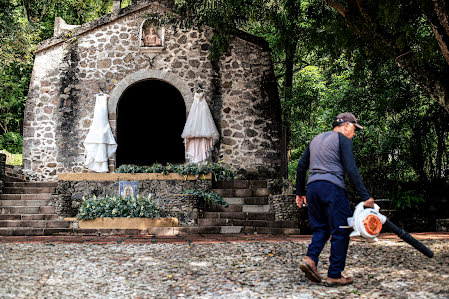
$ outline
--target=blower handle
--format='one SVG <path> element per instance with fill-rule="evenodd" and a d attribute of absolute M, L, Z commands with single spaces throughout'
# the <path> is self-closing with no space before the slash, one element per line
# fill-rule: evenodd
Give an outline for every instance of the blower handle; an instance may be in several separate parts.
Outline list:
<path fill-rule="evenodd" d="M 425 255 L 430 258 L 434 257 L 434 252 L 427 247 L 409 234 L 401 228 L 397 226 L 393 223 L 387 219 L 385 223 L 384 222 L 384 227 L 388 228 L 403 240 Z"/>

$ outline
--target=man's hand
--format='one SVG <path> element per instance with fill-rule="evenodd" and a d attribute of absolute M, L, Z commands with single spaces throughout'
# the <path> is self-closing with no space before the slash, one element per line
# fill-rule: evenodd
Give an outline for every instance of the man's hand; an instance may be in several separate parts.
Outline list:
<path fill-rule="evenodd" d="M 299 208 L 301 208 L 305 206 L 307 206 L 307 201 L 306 196 L 304 196 L 296 195 L 296 203 Z"/>
<path fill-rule="evenodd" d="M 365 201 L 364 203 L 364 207 L 370 208 L 374 208 L 374 198 L 370 198 L 370 199 Z"/>

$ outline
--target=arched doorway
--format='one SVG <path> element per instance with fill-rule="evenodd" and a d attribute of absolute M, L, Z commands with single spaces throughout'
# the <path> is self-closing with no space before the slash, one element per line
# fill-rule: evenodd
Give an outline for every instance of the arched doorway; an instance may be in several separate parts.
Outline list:
<path fill-rule="evenodd" d="M 184 145 L 181 136 L 186 120 L 186 109 L 183 97 L 179 91 L 171 85 L 163 81 L 157 80 L 142 80 L 130 86 L 124 91 L 119 100 L 117 110 L 117 142 L 118 146 L 116 154 L 116 168 L 123 164 L 148 165 L 156 163 L 166 164 L 167 163 L 183 163 L 185 159 Z"/>

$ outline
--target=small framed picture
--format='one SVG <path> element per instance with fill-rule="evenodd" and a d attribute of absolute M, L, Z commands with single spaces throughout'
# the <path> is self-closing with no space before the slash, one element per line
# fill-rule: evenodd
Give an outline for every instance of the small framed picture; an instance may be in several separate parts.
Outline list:
<path fill-rule="evenodd" d="M 120 181 L 119 184 L 119 195 L 123 197 L 128 197 L 137 196 L 137 181 Z"/>

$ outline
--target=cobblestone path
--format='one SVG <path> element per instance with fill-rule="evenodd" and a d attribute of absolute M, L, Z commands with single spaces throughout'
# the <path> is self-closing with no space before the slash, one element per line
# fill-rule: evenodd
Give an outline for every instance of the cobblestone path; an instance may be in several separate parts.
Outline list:
<path fill-rule="evenodd" d="M 225 298 L 445 298 L 449 298 L 449 234 L 425 234 L 416 236 L 436 253 L 433 259 L 428 258 L 394 236 L 384 235 L 379 243 L 367 243 L 363 241 L 351 241 L 345 274 L 353 276 L 355 281 L 353 285 L 337 288 L 328 288 L 319 284 L 309 284 L 298 267 L 305 253 L 310 237 L 300 236 L 238 235 L 234 236 L 214 235 L 161 238 L 137 236 L 81 237 L 0 237 L 0 298 Z M 329 246 L 325 247 L 319 269 L 321 274 L 325 277 L 328 264 Z"/>

